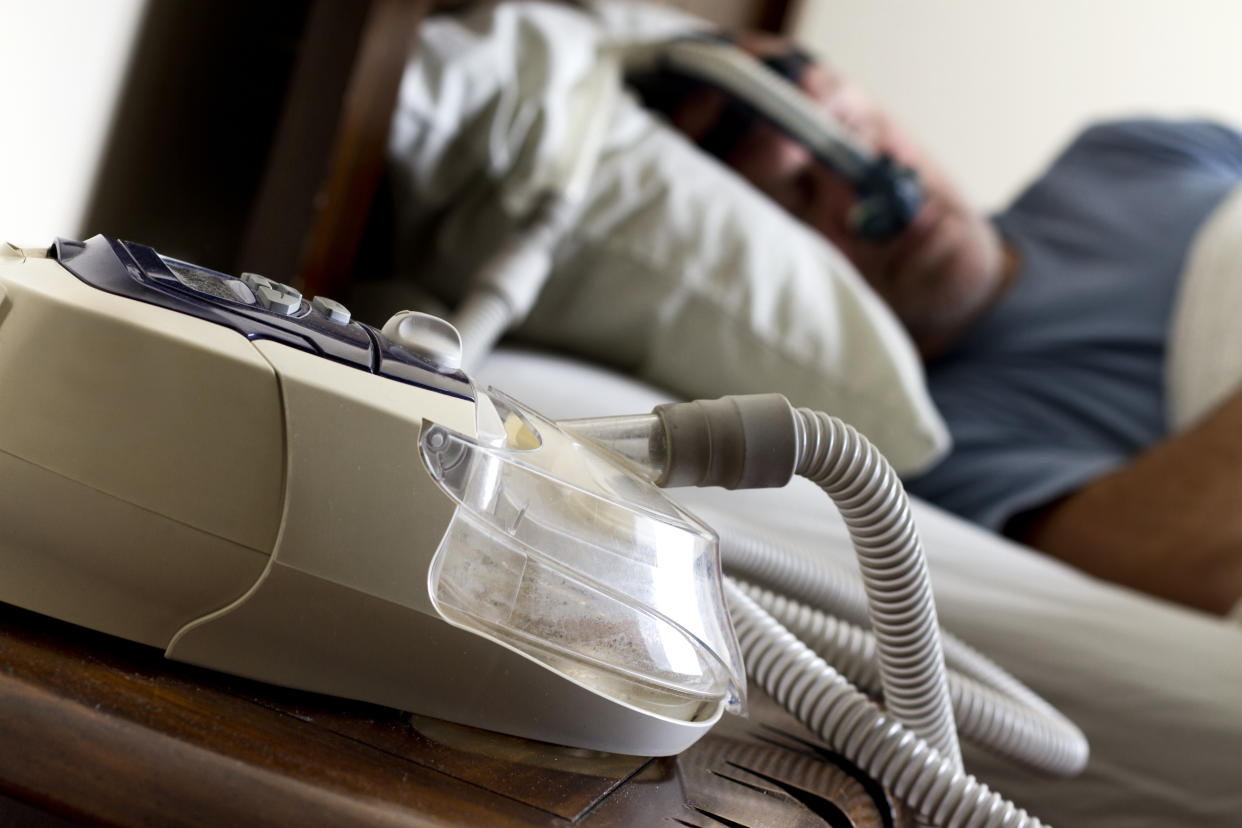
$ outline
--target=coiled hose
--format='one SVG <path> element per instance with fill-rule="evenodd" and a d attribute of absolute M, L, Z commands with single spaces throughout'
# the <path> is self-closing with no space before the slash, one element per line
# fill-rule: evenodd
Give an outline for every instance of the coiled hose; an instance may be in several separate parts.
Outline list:
<path fill-rule="evenodd" d="M 774 698 L 834 748 L 869 772 L 926 820 L 949 826 L 1037 826 L 1038 821 L 962 771 L 953 713 L 960 715 L 964 733 L 1001 753 L 1056 773 L 1076 773 L 1086 763 L 1087 747 L 1081 732 L 1025 687 L 970 648 L 950 637 L 949 656 L 963 675 L 948 679 L 926 562 L 901 482 L 878 450 L 848 425 L 826 414 L 793 407 L 778 394 L 658 406 L 651 418 L 609 418 L 565 424 L 617 450 L 663 486 L 714 485 L 735 488 L 784 485 L 795 471 L 813 481 L 832 497 L 841 513 L 858 556 L 866 599 L 845 577 L 820 563 L 806 562 L 759 541 L 723 537 L 725 571 L 792 594 L 783 596 L 726 579 L 725 591 L 749 675 Z M 828 618 L 815 607 L 835 608 L 839 604 L 853 620 L 870 624 L 871 632 Z M 850 684 L 851 678 L 868 687 L 882 686 L 886 713 Z M 805 637 L 849 674 L 847 679 L 800 639 Z M 647 441 L 634 440 L 645 429 Z"/>
<path fill-rule="evenodd" d="M 744 591 L 783 625 L 857 685 L 872 693 L 881 690 L 874 658 L 874 640 L 866 631 L 866 597 L 856 578 L 830 562 L 816 562 L 732 527 L 720 527 L 722 558 L 726 571 L 743 586 Z M 1088 758 L 1087 742 L 1079 728 L 1010 674 L 948 631 L 940 631 L 955 719 L 960 733 L 977 744 L 1040 770 L 1066 776 L 1080 773 Z"/>
<path fill-rule="evenodd" d="M 752 679 L 813 732 L 859 766 L 928 821 L 951 828 L 1035 828 L 1042 823 L 966 773 L 936 749 L 880 709 L 846 679 L 765 612 L 738 587 L 726 581 L 725 592 L 747 670 Z"/>
<path fill-rule="evenodd" d="M 1042 770 L 1063 775 L 1079 772 L 1086 758 L 1085 740 L 1079 730 L 1040 700 L 1038 707 L 1006 694 L 985 680 L 977 680 L 950 667 L 947 673 L 949 691 L 958 731 L 963 737 L 1009 758 Z M 743 592 L 811 650 L 862 690 L 873 693 L 881 690 L 875 654 L 875 639 L 870 633 L 857 626 L 762 588 L 733 581 Z"/>
<path fill-rule="evenodd" d="M 757 537 L 735 526 L 719 527 L 722 559 L 725 569 L 732 575 L 798 602 L 832 614 L 859 626 L 867 626 L 866 595 L 856 577 L 844 569 L 828 561 L 812 560 L 803 555 L 793 553 L 768 539 Z M 947 631 L 941 630 L 941 642 L 946 664 L 951 668 L 1059 722 L 1061 727 L 1078 743 L 1078 760 L 1068 765 L 1062 772 L 1069 774 L 1078 772 L 1086 760 L 1085 742 L 1080 731 L 1050 705 L 989 659 Z"/>

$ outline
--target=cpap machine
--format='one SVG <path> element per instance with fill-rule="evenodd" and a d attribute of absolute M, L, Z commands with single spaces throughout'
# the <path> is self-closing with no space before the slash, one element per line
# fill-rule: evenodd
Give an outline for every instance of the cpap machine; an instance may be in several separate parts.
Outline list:
<path fill-rule="evenodd" d="M 566 432 L 498 392 L 476 388 L 460 370 L 456 332 L 436 317 L 403 313 L 380 331 L 352 319 L 347 308 L 253 274 L 235 278 L 161 256 L 149 247 L 99 236 L 84 243 L 59 240 L 49 251 L 6 249 L 0 272 L 0 496 L 0 599 L 62 619 L 164 649 L 168 657 L 274 683 L 365 700 L 543 740 L 649 755 L 678 753 L 702 735 L 727 708 L 743 706 L 745 674 L 723 601 L 716 544 L 712 532 L 590 442 Z"/>
<path fill-rule="evenodd" d="M 59 240 L 48 249 L 0 249 L 0 600 L 161 649 L 170 658 L 284 686 L 358 699 L 531 739 L 637 755 L 671 755 L 689 747 L 727 713 L 744 713 L 749 679 L 926 819 L 944 825 L 1034 826 L 1040 823 L 962 771 L 957 731 L 1021 762 L 1055 773 L 1076 774 L 1087 761 L 1087 744 L 1075 725 L 975 651 L 939 630 L 923 553 L 900 482 L 879 453 L 847 424 L 771 395 L 671 404 L 650 413 L 555 423 L 495 389 L 479 387 L 463 367 L 463 333 L 482 353 L 515 315 L 513 279 L 536 293 L 556 231 L 573 216 L 564 198 L 548 200 L 454 321 L 402 310 L 377 329 L 359 321 L 342 305 L 254 273 L 229 276 L 119 239 Z M 797 474 L 815 481 L 836 504 L 850 533 L 863 575 L 840 573 L 750 540 L 718 536 L 662 493 L 669 485 L 782 486 Z M 578 190 L 599 130 L 589 124 L 563 193 Z M 884 697 L 880 707 L 854 685 Z"/>

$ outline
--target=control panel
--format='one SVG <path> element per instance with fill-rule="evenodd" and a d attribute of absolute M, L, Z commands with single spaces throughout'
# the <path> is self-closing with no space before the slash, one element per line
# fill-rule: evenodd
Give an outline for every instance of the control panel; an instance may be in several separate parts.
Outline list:
<path fill-rule="evenodd" d="M 98 235 L 84 242 L 58 239 L 49 253 L 79 279 L 99 289 L 226 326 L 253 340 L 269 339 L 383 376 L 473 400 L 473 390 L 460 366 L 460 346 L 441 326 L 404 323 L 384 333 L 355 319 L 347 307 L 328 297 L 305 298 L 297 289 L 260 274 L 243 272 L 239 278 L 163 255 L 148 246 Z M 424 316 L 402 311 L 401 318 Z"/>

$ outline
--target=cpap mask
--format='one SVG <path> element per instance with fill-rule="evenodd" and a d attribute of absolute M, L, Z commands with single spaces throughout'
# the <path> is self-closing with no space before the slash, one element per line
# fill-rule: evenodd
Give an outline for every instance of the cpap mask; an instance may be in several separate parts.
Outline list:
<path fill-rule="evenodd" d="M 723 37 L 684 37 L 661 43 L 634 47 L 625 54 L 627 80 L 648 107 L 670 116 L 688 95 L 706 86 L 725 94 L 726 103 L 714 127 L 699 143 L 700 147 L 723 161 L 757 120 L 766 122 L 806 148 L 817 161 L 849 183 L 858 198 L 848 218 L 852 230 L 861 237 L 879 242 L 895 236 L 908 226 L 922 205 L 923 194 L 914 170 L 899 166 L 891 156 L 880 154 L 861 144 L 834 120 L 824 108 L 804 94 L 797 85 L 811 58 L 798 49 L 756 60 Z"/>

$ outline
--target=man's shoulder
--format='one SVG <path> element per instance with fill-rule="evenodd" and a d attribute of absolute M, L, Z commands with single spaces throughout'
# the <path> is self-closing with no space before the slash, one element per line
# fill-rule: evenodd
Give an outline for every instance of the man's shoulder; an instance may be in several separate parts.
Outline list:
<path fill-rule="evenodd" d="M 1101 229 L 1110 228 L 1123 236 L 1131 236 L 1137 226 L 1150 233 L 1153 221 L 1163 222 L 1171 215 L 1200 218 L 1219 198 L 1242 181 L 1242 133 L 1230 126 L 1206 120 L 1171 120 L 1148 118 L 1100 122 L 1085 129 L 1058 155 L 996 219 L 1007 236 L 1052 232 L 1059 239 L 1102 239 Z"/>
<path fill-rule="evenodd" d="M 1242 133 L 1232 126 L 1209 120 L 1178 120 L 1147 118 L 1099 122 L 1082 131 L 1060 159 L 1066 163 L 1097 163 L 1106 157 L 1142 163 L 1146 162 L 1204 167 L 1227 173 L 1242 174 Z"/>

